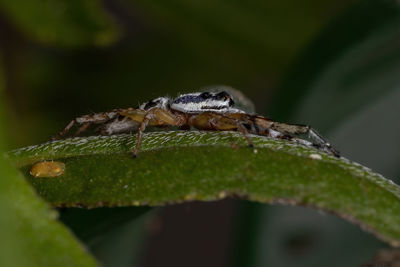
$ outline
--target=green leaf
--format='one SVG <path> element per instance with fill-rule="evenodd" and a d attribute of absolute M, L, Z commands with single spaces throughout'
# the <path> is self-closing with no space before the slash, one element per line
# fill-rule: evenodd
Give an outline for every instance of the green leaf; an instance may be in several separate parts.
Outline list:
<path fill-rule="evenodd" d="M 68 46 L 96 45 L 103 46 L 115 42 L 119 35 L 119 32 L 116 25 L 105 12 L 98 1 L 89 0 L 55 1 L 40 1 L 24 0 L 20 1 L 6 0 L 0 0 L 0 8 L 11 21 L 14 24 L 25 34 L 39 42 L 46 44 Z"/>
<path fill-rule="evenodd" d="M 8 155 L 35 187 L 40 195 L 56 206 L 83 206 L 87 207 L 141 205 L 161 205 L 196 200 L 210 201 L 233 195 L 259 202 L 309 206 L 328 211 L 357 224 L 393 245 L 399 245 L 400 237 L 400 227 L 398 215 L 400 211 L 400 188 L 379 175 L 360 165 L 343 158 L 339 159 L 314 149 L 283 140 L 277 140 L 259 136 L 252 136 L 257 150 L 248 148 L 244 139 L 240 134 L 233 132 L 223 132 L 172 131 L 145 133 L 142 151 L 137 159 L 133 159 L 130 152 L 135 144 L 135 138 L 130 135 L 108 136 L 98 136 L 62 140 L 12 151 Z M 44 160 L 52 160 L 64 162 L 66 166 L 65 174 L 54 178 L 34 178 L 29 173 L 32 164 Z"/>
<path fill-rule="evenodd" d="M 355 113 L 370 105 L 386 94 L 392 93 L 399 87 L 400 63 L 400 54 L 398 47 L 400 16 L 400 11 L 398 1 L 392 0 L 383 1 L 377 0 L 365 0 L 354 6 L 339 16 L 313 41 L 290 69 L 286 76 L 273 104 L 272 112 L 277 119 L 289 118 L 315 126 L 322 132 L 332 129 Z"/>
<path fill-rule="evenodd" d="M 0 221 L 1 228 L 0 232 L 2 237 L 1 243 L 0 262 L 0 266 L 97 266 L 96 262 L 77 241 L 66 228 L 56 221 L 58 215 L 56 211 L 50 210 L 47 204 L 40 200 L 30 186 L 2 156 L 0 159 L 0 210 L 2 215 Z M 4 252 L 3 247 L 6 247 L 6 252 L 12 250 L 11 255 Z M 6 262 L 1 262 L 6 257 Z M 11 249 L 9 248 L 11 242 Z"/>
<path fill-rule="evenodd" d="M 0 107 L 0 214 L 0 234 L 1 238 L 0 243 L 0 266 L 97 266 L 96 262 L 77 241 L 66 228 L 56 221 L 58 214 L 39 198 L 26 180 L 17 171 L 4 156 L 3 152 L 5 144 L 4 137 L 4 122 L 3 109 Z M 2 96 L 2 82 L 0 73 L 0 101 Z"/>
<path fill-rule="evenodd" d="M 368 166 L 390 178 L 395 179 L 399 177 L 399 141 L 398 113 L 399 85 L 400 54 L 397 48 L 399 38 L 400 12 L 398 1 L 362 0 L 338 16 L 309 43 L 290 68 L 268 110 L 271 117 L 275 119 L 308 124 L 313 126 L 326 136 L 344 155 Z M 258 266 L 290 265 L 290 261 L 300 266 L 358 266 L 367 256 L 385 245 L 361 233 L 352 226 L 311 213 L 306 213 L 302 210 L 283 208 L 268 208 L 259 211 L 258 217 L 264 218 L 259 229 L 254 238 L 258 248 Z M 283 258 L 275 255 L 288 255 L 288 245 L 283 241 L 296 239 L 296 233 L 307 231 L 303 229 L 311 229 L 307 240 L 315 240 L 313 247 L 305 252 L 300 260 L 297 254 Z M 287 218 L 297 218 L 301 217 L 304 224 Z M 243 243 L 242 248 L 252 246 Z M 243 255 L 246 259 L 253 255 Z M 240 247 L 237 251 L 246 251 Z M 314 225 L 307 224 L 312 221 Z"/>

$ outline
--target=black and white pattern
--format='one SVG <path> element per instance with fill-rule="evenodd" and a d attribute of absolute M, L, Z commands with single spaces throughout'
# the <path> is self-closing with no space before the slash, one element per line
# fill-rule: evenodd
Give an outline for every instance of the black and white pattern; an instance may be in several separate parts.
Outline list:
<path fill-rule="evenodd" d="M 169 105 L 171 101 L 169 98 L 165 97 L 161 97 L 154 99 L 139 106 L 139 109 L 145 110 L 149 110 L 153 108 L 167 108 Z"/>
<path fill-rule="evenodd" d="M 171 109 L 187 113 L 197 113 L 209 111 L 213 112 L 222 113 L 227 113 L 225 112 L 234 113 L 243 113 L 245 112 L 232 106 L 234 106 L 234 102 L 229 94 L 225 92 L 214 93 L 204 92 L 198 92 L 196 93 L 185 94 L 181 95 L 172 101 L 171 105 Z"/>

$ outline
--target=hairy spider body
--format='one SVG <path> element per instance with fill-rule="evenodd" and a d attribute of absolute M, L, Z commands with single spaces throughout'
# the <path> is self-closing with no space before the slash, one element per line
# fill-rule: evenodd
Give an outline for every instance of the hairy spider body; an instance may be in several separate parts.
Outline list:
<path fill-rule="evenodd" d="M 137 108 L 117 109 L 107 112 L 81 116 L 73 120 L 53 139 L 57 139 L 67 134 L 72 127 L 76 124 L 81 125 L 75 134 L 75 136 L 80 134 L 85 131 L 92 125 L 101 125 L 94 130 L 103 135 L 109 135 L 137 131 L 137 144 L 133 152 L 134 157 L 139 153 L 143 133 L 147 126 L 160 127 L 175 126 L 183 129 L 193 127 L 200 130 L 229 131 L 238 131 L 242 133 L 248 142 L 249 146 L 253 146 L 251 139 L 248 134 L 254 134 L 289 140 L 293 140 L 304 145 L 316 147 L 339 158 L 340 154 L 313 129 L 307 125 L 289 124 L 274 121 L 263 116 L 248 114 L 241 110 L 234 107 L 234 102 L 231 96 L 225 92 L 214 93 L 204 92 L 202 93 L 193 93 L 181 95 L 174 99 L 163 97 L 157 98 L 141 105 Z M 309 136 L 311 142 L 295 137 L 305 134 Z"/>

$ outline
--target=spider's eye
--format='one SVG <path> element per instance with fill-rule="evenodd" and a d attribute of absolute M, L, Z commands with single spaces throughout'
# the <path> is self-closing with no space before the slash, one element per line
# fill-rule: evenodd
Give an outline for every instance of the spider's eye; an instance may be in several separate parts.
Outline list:
<path fill-rule="evenodd" d="M 216 98 L 217 99 L 227 101 L 231 98 L 229 94 L 224 91 L 223 91 L 219 93 L 215 96 Z"/>
<path fill-rule="evenodd" d="M 235 106 L 233 105 L 235 104 L 232 98 L 227 92 L 223 91 L 219 93 L 216 96 L 218 99 L 228 102 L 229 107 Z"/>
<path fill-rule="evenodd" d="M 157 105 L 159 101 L 155 100 L 157 101 L 152 100 L 152 101 L 147 102 L 144 107 L 145 110 L 147 110 L 151 108 L 156 106 Z"/>
<path fill-rule="evenodd" d="M 201 93 L 199 96 L 204 99 L 207 99 L 211 97 L 211 94 L 207 92 L 203 92 L 205 93 Z"/>

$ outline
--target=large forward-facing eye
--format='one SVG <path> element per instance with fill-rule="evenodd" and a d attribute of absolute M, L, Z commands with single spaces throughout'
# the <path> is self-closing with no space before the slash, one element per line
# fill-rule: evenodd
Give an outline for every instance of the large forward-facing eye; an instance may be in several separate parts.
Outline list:
<path fill-rule="evenodd" d="M 147 110 L 158 105 L 159 103 L 159 101 L 155 101 L 154 100 L 147 102 L 144 106 L 144 110 Z"/>

